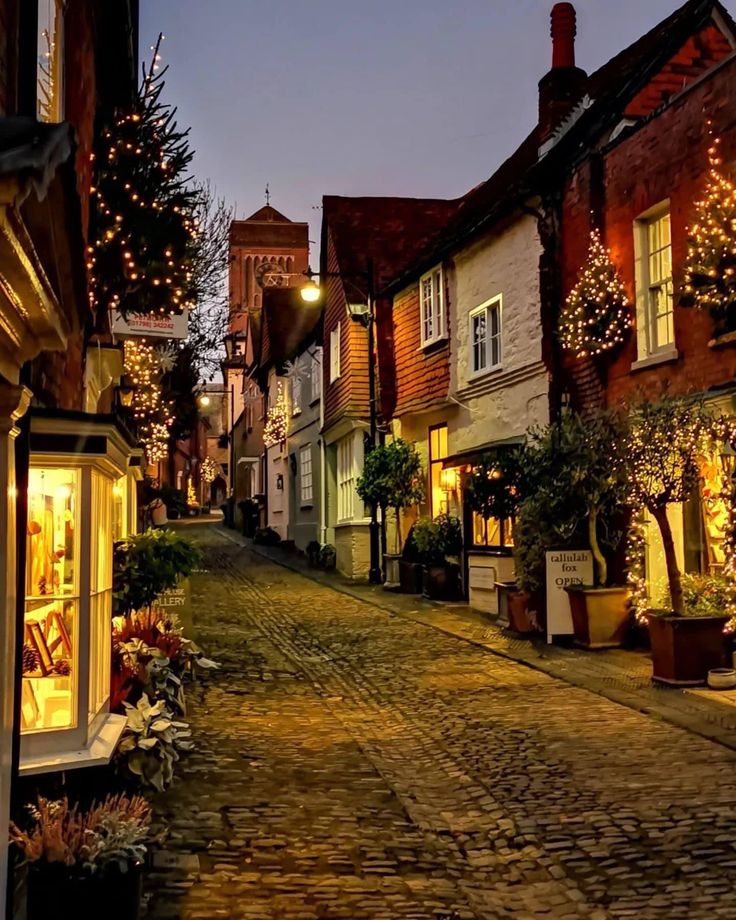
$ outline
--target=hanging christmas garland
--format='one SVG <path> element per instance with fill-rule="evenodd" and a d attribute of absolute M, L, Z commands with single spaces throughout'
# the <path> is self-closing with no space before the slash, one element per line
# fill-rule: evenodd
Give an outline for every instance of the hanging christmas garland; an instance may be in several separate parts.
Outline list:
<path fill-rule="evenodd" d="M 288 415 L 285 395 L 282 382 L 278 380 L 277 389 L 277 396 L 274 405 L 269 408 L 267 414 L 264 429 L 264 442 L 267 447 L 271 447 L 286 440 L 287 433 Z"/>
<path fill-rule="evenodd" d="M 599 229 L 592 230 L 585 267 L 561 311 L 559 333 L 563 348 L 574 353 L 579 357 L 600 355 L 613 349 L 624 341 L 632 326 L 632 311 L 624 286 L 607 250 L 602 243 Z"/>
<path fill-rule="evenodd" d="M 133 387 L 131 414 L 146 452 L 149 463 L 155 463 L 166 458 L 168 451 L 169 431 L 174 421 L 170 403 L 165 399 L 160 381 L 162 366 L 160 350 L 142 340 L 126 340 L 124 344 L 124 370 Z"/>

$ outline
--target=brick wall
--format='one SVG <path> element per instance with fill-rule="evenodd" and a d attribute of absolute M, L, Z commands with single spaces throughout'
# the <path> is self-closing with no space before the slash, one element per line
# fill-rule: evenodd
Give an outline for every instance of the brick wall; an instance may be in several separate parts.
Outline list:
<path fill-rule="evenodd" d="M 609 404 L 615 405 L 640 393 L 651 397 L 660 392 L 666 380 L 671 392 L 701 391 L 732 381 L 736 375 L 736 348 L 712 349 L 708 344 L 713 336 L 712 322 L 708 314 L 677 305 L 677 292 L 683 280 L 683 266 L 686 253 L 687 228 L 694 218 L 696 201 L 701 197 L 708 168 L 707 148 L 710 142 L 705 121 L 712 120 L 714 132 L 722 138 L 725 166 L 736 163 L 736 62 L 730 60 L 684 93 L 633 133 L 613 143 L 603 154 L 600 172 L 601 211 L 605 240 L 624 281 L 633 308 L 635 303 L 634 222 L 640 214 L 668 199 L 670 203 L 675 304 L 675 341 L 680 353 L 679 361 L 631 371 L 637 358 L 636 335 L 632 334 L 621 351 L 600 368 Z M 590 226 L 590 211 L 596 197 L 594 161 L 589 160 L 576 171 L 565 189 L 563 209 L 562 275 L 564 295 L 569 292 L 584 261 Z"/>
<path fill-rule="evenodd" d="M 76 161 L 77 187 L 81 198 L 83 230 L 85 241 L 88 235 L 90 186 L 92 182 L 92 164 L 90 160 L 94 141 L 96 100 L 95 55 L 91 0 L 69 0 L 65 16 L 65 118 L 73 124 L 76 130 L 78 146 Z"/>

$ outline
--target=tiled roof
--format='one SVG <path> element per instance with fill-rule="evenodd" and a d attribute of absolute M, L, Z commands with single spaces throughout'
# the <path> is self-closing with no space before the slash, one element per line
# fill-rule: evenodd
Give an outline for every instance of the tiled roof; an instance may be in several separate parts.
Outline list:
<path fill-rule="evenodd" d="M 550 171 L 573 162 L 577 153 L 586 150 L 591 141 L 608 125 L 617 123 L 622 116 L 627 103 L 687 40 L 689 36 L 702 27 L 716 14 L 724 25 L 736 35 L 736 24 L 719 0 L 689 0 L 685 4 L 587 78 L 584 92 L 590 99 L 589 105 L 549 156 L 539 161 L 539 128 L 535 127 L 522 143 L 488 180 L 472 190 L 460 201 L 456 214 L 415 259 L 394 275 L 388 286 L 388 291 L 395 293 L 435 262 L 527 198 L 546 181 Z"/>
<path fill-rule="evenodd" d="M 369 258 L 373 260 L 377 288 L 403 272 L 457 211 L 459 204 L 458 200 L 379 197 L 352 197 L 326 196 L 323 200 L 323 232 L 322 247 L 323 271 L 327 250 L 327 231 L 331 237 L 342 274 L 356 277 L 353 283 L 365 292 L 365 282 L 361 277 L 366 271 Z"/>
<path fill-rule="evenodd" d="M 267 205 L 262 207 L 245 220 L 248 222 L 268 222 L 291 223 L 290 219 L 285 216 L 270 205 Z"/>

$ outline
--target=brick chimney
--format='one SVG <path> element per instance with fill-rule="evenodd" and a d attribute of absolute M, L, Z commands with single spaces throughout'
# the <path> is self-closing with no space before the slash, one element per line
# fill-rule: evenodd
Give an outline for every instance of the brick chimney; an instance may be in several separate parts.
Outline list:
<path fill-rule="evenodd" d="M 571 2 L 557 2 L 551 11 L 552 67 L 539 83 L 539 109 L 540 143 L 544 143 L 552 134 L 584 94 L 587 75 L 585 71 L 575 66 L 576 11 Z"/>

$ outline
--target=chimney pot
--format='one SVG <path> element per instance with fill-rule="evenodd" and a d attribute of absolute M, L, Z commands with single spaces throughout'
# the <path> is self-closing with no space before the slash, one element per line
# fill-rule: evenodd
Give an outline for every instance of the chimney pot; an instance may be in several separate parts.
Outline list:
<path fill-rule="evenodd" d="M 558 2 L 553 8 L 551 14 L 551 34 L 553 42 L 553 54 L 552 69 L 575 67 L 576 10 L 571 2 Z"/>

